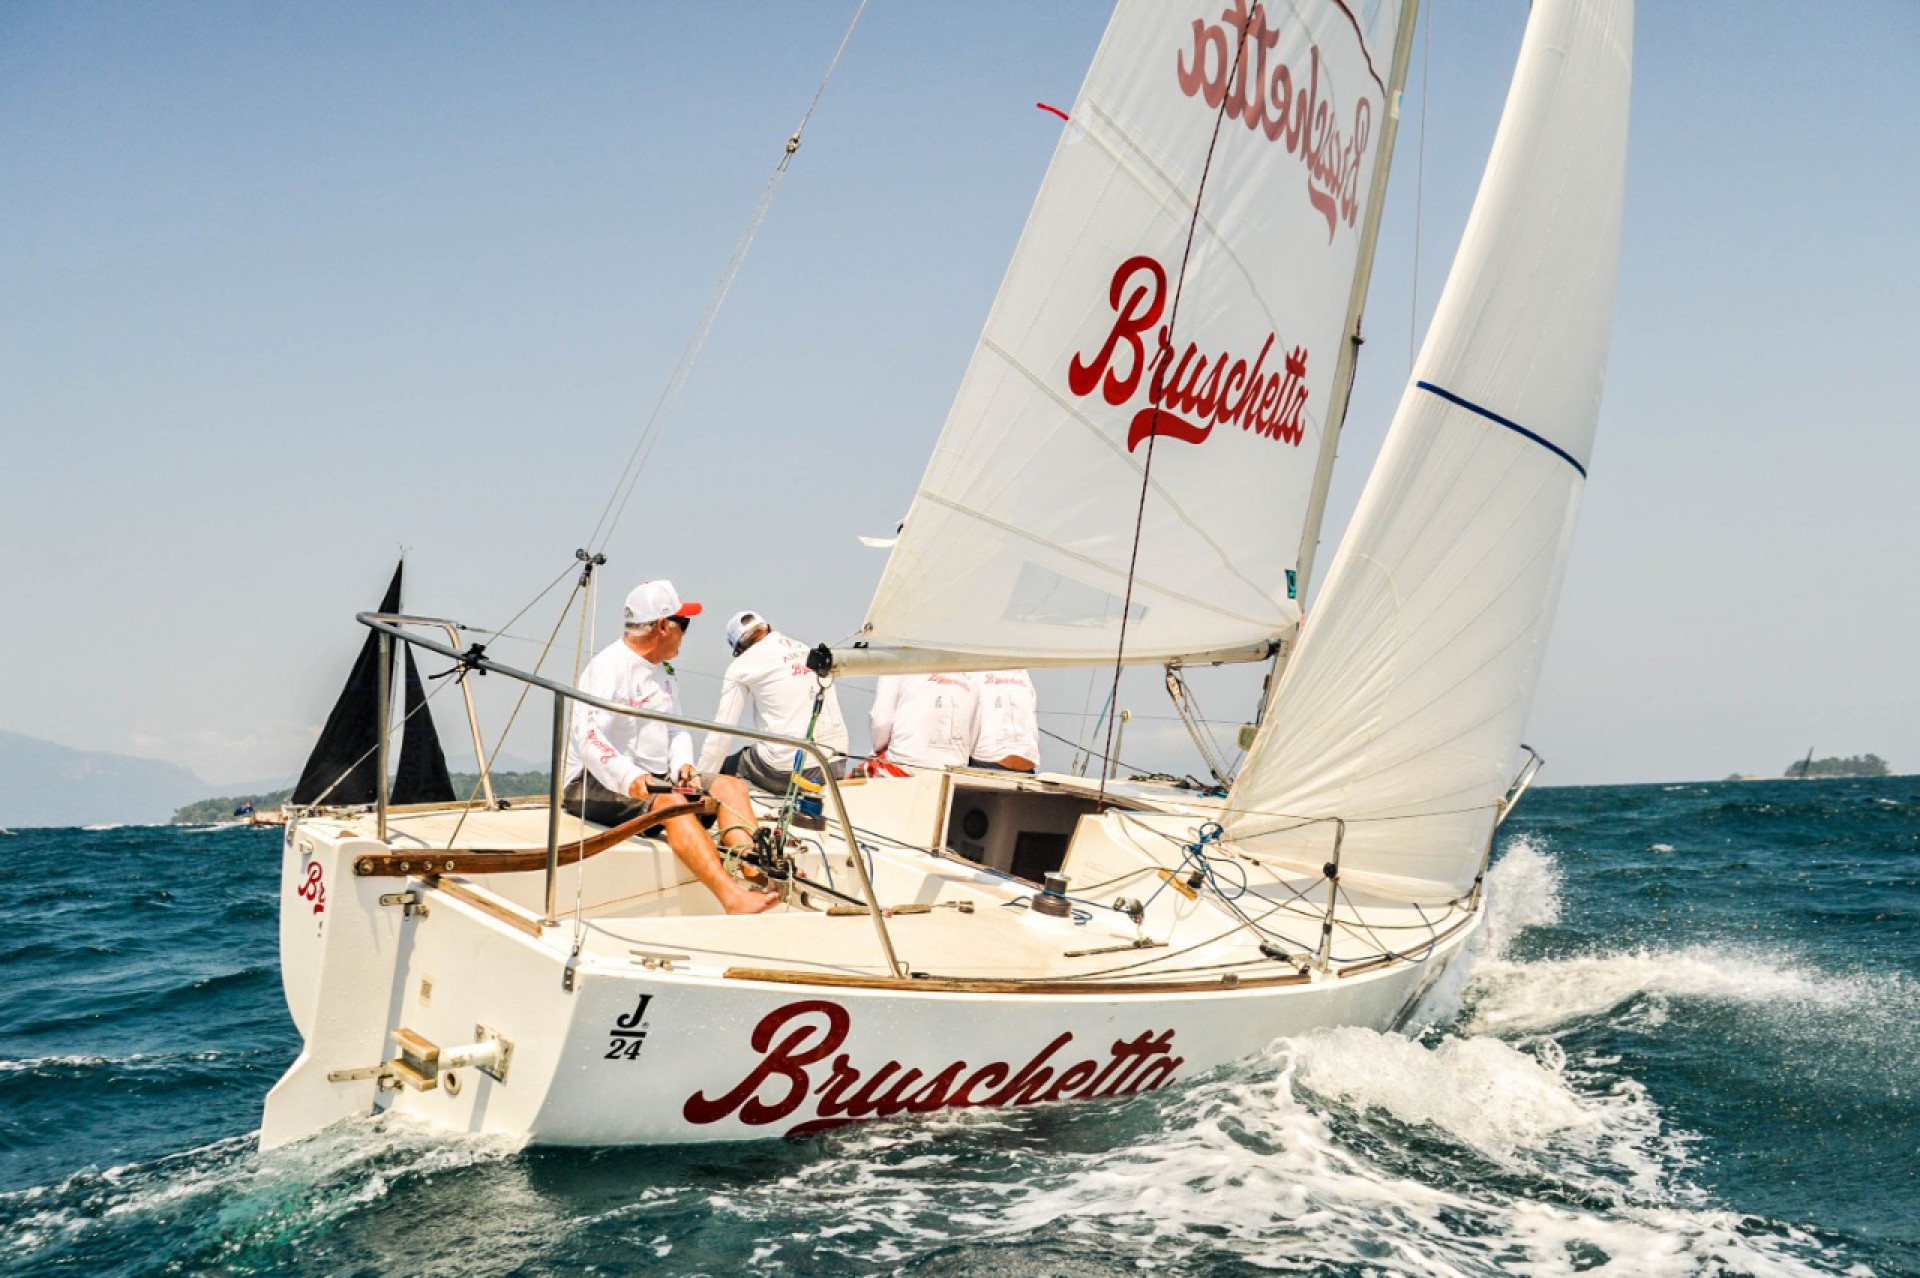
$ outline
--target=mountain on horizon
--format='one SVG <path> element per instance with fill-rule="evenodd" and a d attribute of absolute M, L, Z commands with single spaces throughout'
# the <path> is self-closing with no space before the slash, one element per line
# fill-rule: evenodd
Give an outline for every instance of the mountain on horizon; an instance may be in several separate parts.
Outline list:
<path fill-rule="evenodd" d="M 121 823 L 163 823 L 178 806 L 206 794 L 209 787 L 193 772 L 181 765 L 121 754 L 78 750 L 0 729 L 0 827 L 15 828 Z"/>

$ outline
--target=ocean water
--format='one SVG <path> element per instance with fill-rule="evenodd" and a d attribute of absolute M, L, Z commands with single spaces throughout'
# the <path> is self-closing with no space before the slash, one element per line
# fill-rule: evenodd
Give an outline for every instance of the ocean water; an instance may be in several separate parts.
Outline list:
<path fill-rule="evenodd" d="M 366 1121 L 264 1157 L 253 1148 L 261 1097 L 297 1050 L 277 981 L 274 914 L 277 835 L 243 828 L 31 830 L 0 839 L 0 1264 L 5 1273 L 672 1274 L 1570 1274 L 1920 1275 L 1920 778 L 1535 790 L 1502 834 L 1485 946 L 1404 1035 L 1345 1029 L 1274 1042 L 1264 1056 L 1163 1093 L 1096 1105 L 955 1114 L 848 1129 L 802 1143 L 636 1150 L 522 1152 Z"/>

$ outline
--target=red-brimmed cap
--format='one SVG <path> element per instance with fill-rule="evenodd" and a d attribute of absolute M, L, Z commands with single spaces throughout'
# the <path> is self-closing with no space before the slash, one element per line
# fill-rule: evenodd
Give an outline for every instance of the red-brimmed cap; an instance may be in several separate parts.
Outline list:
<path fill-rule="evenodd" d="M 626 625 L 644 625 L 668 617 L 690 618 L 701 614 L 702 606 L 699 602 L 683 601 L 671 581 L 661 579 L 640 583 L 627 597 L 624 614 Z"/>

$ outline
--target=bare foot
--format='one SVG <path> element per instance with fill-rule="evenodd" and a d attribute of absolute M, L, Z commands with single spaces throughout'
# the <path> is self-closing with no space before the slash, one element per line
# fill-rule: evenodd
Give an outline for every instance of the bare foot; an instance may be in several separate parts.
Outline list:
<path fill-rule="evenodd" d="M 781 904 L 781 897 L 778 893 L 743 890 L 735 891 L 722 905 L 727 914 L 756 914 L 770 910 Z"/>

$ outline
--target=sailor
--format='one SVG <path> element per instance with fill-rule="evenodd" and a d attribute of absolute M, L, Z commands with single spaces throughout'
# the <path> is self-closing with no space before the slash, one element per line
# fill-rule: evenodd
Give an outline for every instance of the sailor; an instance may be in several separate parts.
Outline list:
<path fill-rule="evenodd" d="M 683 803 L 698 786 L 691 735 L 686 729 L 578 703 L 574 704 L 563 807 L 597 824 L 615 826 L 653 809 Z M 687 628 L 703 606 L 682 600 L 670 580 L 654 580 L 638 585 L 626 599 L 623 636 L 595 656 L 580 676 L 580 691 L 605 701 L 672 715 L 681 714 L 678 690 L 670 662 L 678 653 Z M 696 817 L 688 813 L 663 823 L 668 843 L 681 862 L 713 893 L 728 914 L 757 913 L 779 904 L 779 896 L 750 889 L 730 877 L 707 831 Z M 708 791 L 721 804 L 722 841 L 732 847 L 751 847 L 755 822 L 746 785 L 736 777 L 717 777 Z"/>
<path fill-rule="evenodd" d="M 972 676 L 962 673 L 930 673 L 909 675 L 879 677 L 870 725 L 875 759 L 868 767 L 873 775 L 904 775 L 903 770 L 936 769 L 967 764 L 972 741 L 974 713 L 978 695 Z"/>
<path fill-rule="evenodd" d="M 713 719 L 720 724 L 738 724 L 750 705 L 756 726 L 791 738 L 811 738 L 834 754 L 836 767 L 844 759 L 849 740 L 834 688 L 824 687 L 808 669 L 806 646 L 772 628 L 760 613 L 749 610 L 738 613 L 726 624 L 725 637 L 735 657 L 724 671 L 721 698 Z M 727 753 L 735 738 L 724 733 L 709 733 L 699 758 L 700 773 L 741 778 L 754 787 L 773 794 L 786 794 L 796 759 L 796 749 L 768 742 L 743 742 L 740 749 Z M 824 784 L 818 765 L 807 767 L 803 774 L 815 785 Z"/>
<path fill-rule="evenodd" d="M 1039 753 L 1039 733 L 1037 723 L 1037 697 L 1031 677 L 1026 670 L 984 671 L 973 675 L 978 698 L 970 748 L 970 765 L 976 768 L 1025 773 L 1036 772 Z"/>

